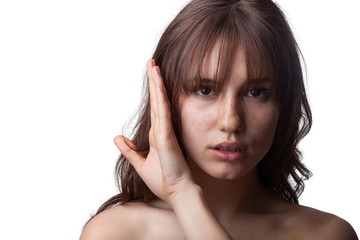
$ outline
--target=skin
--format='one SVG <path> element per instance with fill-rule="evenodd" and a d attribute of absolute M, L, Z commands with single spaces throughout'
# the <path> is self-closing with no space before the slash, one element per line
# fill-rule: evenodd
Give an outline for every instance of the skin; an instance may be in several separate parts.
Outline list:
<path fill-rule="evenodd" d="M 91 220 L 84 229 L 80 240 L 105 239 L 291 239 L 357 239 L 355 232 L 347 222 L 333 215 L 310 208 L 290 203 L 281 199 L 262 186 L 256 174 L 256 166 L 269 149 L 272 142 L 279 114 L 278 109 L 270 94 L 268 97 L 265 91 L 252 91 L 247 86 L 247 72 L 242 50 L 238 49 L 229 78 L 219 92 L 213 91 L 212 85 L 208 84 L 194 90 L 192 94 L 181 96 L 180 103 L 182 128 L 181 135 L 186 153 L 186 159 L 180 149 L 171 125 L 170 108 L 159 69 L 151 59 L 148 64 L 148 70 L 151 100 L 151 110 L 150 151 L 146 160 L 127 145 L 134 147 L 130 141 L 120 136 L 115 138 L 115 144 L 131 163 L 148 186 L 158 198 L 147 203 L 139 202 L 130 202 L 104 211 Z M 212 150 L 217 144 L 230 141 L 239 143 L 247 149 L 240 157 L 233 161 L 224 160 L 215 155 Z M 204 62 L 203 78 L 212 79 L 215 69 L 218 50 L 216 46 L 206 56 Z M 270 90 L 271 84 L 268 80 L 254 87 Z"/>
<path fill-rule="evenodd" d="M 254 169 L 268 151 L 273 141 L 274 136 L 279 115 L 279 110 L 273 99 L 267 96 L 270 90 L 271 82 L 265 79 L 260 85 L 253 85 L 250 79 L 250 86 L 248 86 L 247 70 L 243 52 L 240 48 L 238 53 L 235 57 L 229 78 L 225 83 L 220 92 L 216 93 L 214 78 L 216 71 L 218 55 L 218 45 L 215 45 L 214 49 L 205 56 L 202 77 L 207 79 L 201 87 L 188 96 L 183 96 L 180 101 L 180 105 L 182 129 L 181 136 L 187 155 L 187 161 L 191 167 L 194 176 L 198 176 L 200 169 L 209 175 L 219 179 L 239 179 Z M 212 151 L 213 147 L 224 142 L 237 143 L 245 148 L 244 155 L 239 160 L 233 161 L 222 161 L 217 158 Z"/>

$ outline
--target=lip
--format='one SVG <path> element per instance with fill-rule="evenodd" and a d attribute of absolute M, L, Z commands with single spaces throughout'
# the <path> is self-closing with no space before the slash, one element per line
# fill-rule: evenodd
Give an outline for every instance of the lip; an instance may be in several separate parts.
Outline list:
<path fill-rule="evenodd" d="M 219 144 L 218 144 L 210 148 L 211 152 L 219 159 L 225 161 L 236 161 L 241 159 L 246 153 L 246 147 L 236 142 L 224 142 Z M 221 148 L 227 148 L 234 149 L 230 151 L 222 150 L 221 150 Z"/>

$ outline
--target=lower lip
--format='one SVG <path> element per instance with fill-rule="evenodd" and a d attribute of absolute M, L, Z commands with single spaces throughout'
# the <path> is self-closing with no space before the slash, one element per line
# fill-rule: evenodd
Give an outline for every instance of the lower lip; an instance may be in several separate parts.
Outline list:
<path fill-rule="evenodd" d="M 244 150 L 238 151 L 232 151 L 234 152 L 228 151 L 224 151 L 216 149 L 211 149 L 212 153 L 218 158 L 225 161 L 235 161 L 240 159 L 245 155 L 245 151 Z"/>

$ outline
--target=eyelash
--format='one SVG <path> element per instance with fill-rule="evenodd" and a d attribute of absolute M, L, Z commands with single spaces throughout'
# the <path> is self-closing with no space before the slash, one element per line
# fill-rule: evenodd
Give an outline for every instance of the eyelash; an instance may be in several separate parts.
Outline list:
<path fill-rule="evenodd" d="M 253 98 L 265 98 L 269 96 L 269 92 L 267 88 L 261 87 L 253 87 L 255 88 L 250 88 L 245 96 Z M 195 90 L 195 93 L 203 97 L 209 97 L 215 95 L 215 91 L 211 88 L 213 87 L 202 87 L 200 88 Z M 204 93 L 203 90 L 208 91 Z M 259 90 L 260 92 L 260 93 L 258 92 Z M 258 96 L 253 96 L 256 95 Z"/>
<path fill-rule="evenodd" d="M 205 97 L 212 96 L 216 93 L 214 91 L 211 87 L 202 87 L 200 88 L 195 90 L 195 93 L 199 95 Z M 201 91 L 203 90 L 206 90 L 210 92 L 206 94 L 205 94 Z"/>
<path fill-rule="evenodd" d="M 269 96 L 269 92 L 268 89 L 267 89 L 263 87 L 257 87 L 255 88 L 250 88 L 247 95 L 248 97 L 257 98 L 265 98 Z M 260 96 L 252 96 L 254 95 L 254 91 L 260 91 Z"/>

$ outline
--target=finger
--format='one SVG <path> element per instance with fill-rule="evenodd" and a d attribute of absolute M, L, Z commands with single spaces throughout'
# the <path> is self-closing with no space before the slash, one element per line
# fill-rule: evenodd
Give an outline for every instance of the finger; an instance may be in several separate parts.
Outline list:
<path fill-rule="evenodd" d="M 155 65 L 155 61 L 152 59 L 148 61 L 147 66 L 147 72 L 149 89 L 150 99 L 150 105 L 151 119 L 151 123 L 152 125 L 155 121 L 155 118 L 157 110 L 156 95 L 156 88 L 153 79 L 152 69 Z"/>
<path fill-rule="evenodd" d="M 118 136 L 114 138 L 114 142 L 120 151 L 125 157 L 133 166 L 137 172 L 141 170 L 141 167 L 145 159 L 144 157 L 136 152 L 137 149 L 134 143 L 133 143 L 128 139 L 123 136 Z"/>
<path fill-rule="evenodd" d="M 168 128 L 171 124 L 171 120 L 170 105 L 169 101 L 163 81 L 159 67 L 155 66 L 152 70 L 152 76 L 155 84 L 156 90 L 157 110 L 157 115 L 159 118 L 159 124 L 166 127 L 168 129 L 170 128 Z"/>

